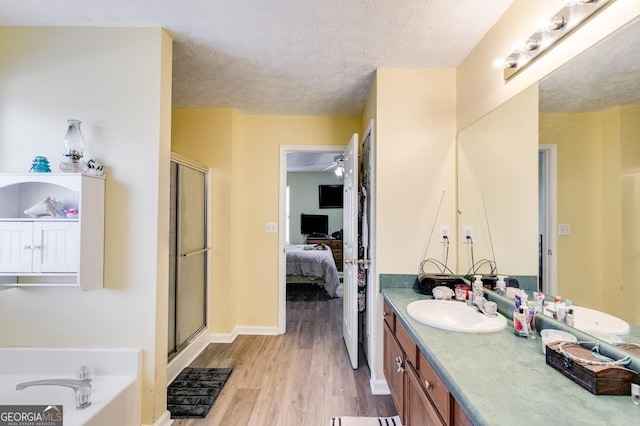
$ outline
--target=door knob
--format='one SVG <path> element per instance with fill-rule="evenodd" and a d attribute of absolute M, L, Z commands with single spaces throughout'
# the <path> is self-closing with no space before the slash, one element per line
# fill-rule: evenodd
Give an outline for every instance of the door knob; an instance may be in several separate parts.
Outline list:
<path fill-rule="evenodd" d="M 353 265 L 358 264 L 370 264 L 372 260 L 368 259 L 346 259 L 345 262 L 345 264 Z"/>

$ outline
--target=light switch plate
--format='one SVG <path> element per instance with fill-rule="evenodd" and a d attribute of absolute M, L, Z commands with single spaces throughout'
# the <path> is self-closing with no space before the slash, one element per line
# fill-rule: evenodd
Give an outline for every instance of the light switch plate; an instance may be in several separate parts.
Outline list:
<path fill-rule="evenodd" d="M 571 225 L 566 223 L 560 223 L 562 224 L 558 224 L 558 235 L 571 235 Z"/>
<path fill-rule="evenodd" d="M 277 223 L 275 222 L 266 222 L 266 233 L 277 233 Z"/>

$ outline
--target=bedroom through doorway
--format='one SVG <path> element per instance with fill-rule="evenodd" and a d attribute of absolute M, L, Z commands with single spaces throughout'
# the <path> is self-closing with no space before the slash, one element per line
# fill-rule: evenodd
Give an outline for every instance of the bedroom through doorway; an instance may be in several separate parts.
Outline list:
<path fill-rule="evenodd" d="M 337 329 L 339 335 L 343 333 L 345 313 L 342 296 L 343 270 L 345 260 L 342 255 L 343 208 L 332 199 L 331 190 L 335 190 L 339 197 L 344 188 L 334 189 L 344 184 L 339 166 L 345 166 L 346 146 L 280 146 L 280 203 L 279 226 L 280 231 L 279 270 L 279 332 L 310 333 L 305 339 L 318 338 L 317 322 Z M 373 286 L 366 283 L 373 278 L 373 271 L 368 263 L 372 251 L 366 245 L 372 242 L 366 224 L 372 225 L 374 219 L 370 207 L 373 202 L 373 194 L 363 198 L 363 182 L 367 191 L 373 191 L 371 171 L 373 140 L 371 121 L 361 141 L 355 142 L 363 156 L 356 156 L 356 164 L 346 162 L 358 169 L 358 175 L 364 176 L 364 182 L 356 180 L 352 185 L 356 191 L 356 205 L 349 208 L 358 221 L 352 247 L 357 247 L 356 259 L 348 259 L 358 270 L 358 279 L 350 278 L 350 282 L 356 282 L 360 285 L 360 275 L 364 276 L 364 284 L 358 293 L 357 304 L 356 334 L 359 363 L 351 356 L 351 368 L 366 367 L 375 361 L 371 349 L 375 345 L 369 329 L 375 323 L 366 317 L 375 314 L 358 308 L 372 304 L 371 297 L 375 298 Z M 291 254 L 309 256 L 324 256 L 324 263 L 332 263 L 338 276 L 338 286 L 334 287 L 328 274 L 329 286 L 322 282 L 290 276 L 292 271 L 287 269 L 297 262 L 299 268 L 304 262 Z M 338 340 L 336 350 L 346 354 L 345 341 Z M 364 239 L 365 250 L 362 249 L 363 214 L 367 235 Z M 306 182 L 306 189 L 301 189 L 302 182 Z M 364 269 L 365 274 L 360 274 L 360 269 Z M 331 250 L 323 250 L 322 246 L 327 247 Z M 324 174 L 321 181 L 318 174 Z M 324 193 L 328 186 L 329 194 Z M 307 173 L 316 173 L 315 177 Z M 365 160 L 364 166 L 360 158 Z M 339 199 L 342 203 L 344 195 Z"/>
<path fill-rule="evenodd" d="M 323 147 L 293 147 L 285 153 L 286 167 L 286 175 L 284 180 L 285 198 L 284 238 L 286 265 L 285 281 L 286 285 L 287 301 L 294 299 L 309 299 L 342 297 L 343 263 L 342 251 L 343 247 L 343 190 L 342 179 L 344 147 Z"/>

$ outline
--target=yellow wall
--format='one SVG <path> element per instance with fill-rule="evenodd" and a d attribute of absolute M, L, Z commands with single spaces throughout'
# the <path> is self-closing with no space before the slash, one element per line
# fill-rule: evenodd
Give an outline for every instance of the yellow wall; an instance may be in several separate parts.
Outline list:
<path fill-rule="evenodd" d="M 230 333 L 235 326 L 235 303 L 229 303 L 235 300 L 235 288 L 232 284 L 232 274 L 231 263 L 233 242 L 232 238 L 233 206 L 232 180 L 233 174 L 232 164 L 234 124 L 237 114 L 233 109 L 184 109 L 174 108 L 172 116 L 172 151 L 184 156 L 210 168 L 210 211 L 209 244 L 212 249 L 209 253 L 210 268 L 208 292 L 210 296 L 208 302 L 208 328 L 210 333 Z"/>
<path fill-rule="evenodd" d="M 171 91 L 171 39 L 160 29 L 51 28 L 0 27 L 0 172 L 26 172 L 34 155 L 48 156 L 54 171 L 62 160 L 63 140 L 68 118 L 80 118 L 86 143 L 85 158 L 96 158 L 107 167 L 105 227 L 105 289 L 87 293 L 77 288 L 22 288 L 0 292 L 1 345 L 35 347 L 134 347 L 143 349 L 142 383 L 142 423 L 153 423 L 166 409 L 167 307 L 168 278 L 169 134 Z"/>
<path fill-rule="evenodd" d="M 558 168 L 558 190 L 557 194 L 558 210 L 558 223 L 571 224 L 571 236 L 558 235 L 558 294 L 572 299 L 577 304 L 596 308 L 600 305 L 602 266 L 602 235 L 600 225 L 602 221 L 601 199 L 602 163 L 601 165 L 602 121 L 599 113 L 587 113 L 583 114 L 540 114 L 540 144 L 557 144 Z M 589 288 L 594 291 L 585 291 L 585 283 L 589 283 Z"/>
<path fill-rule="evenodd" d="M 279 165 L 280 145 L 346 145 L 352 134 L 360 130 L 360 117 L 240 115 L 238 119 L 237 159 L 238 169 L 234 175 L 239 179 L 234 187 L 238 195 L 238 208 L 234 215 L 237 220 L 234 237 L 237 244 L 238 262 L 236 266 L 237 304 L 237 325 L 276 327 L 278 323 L 278 235 L 265 233 L 265 222 L 279 222 Z"/>
<path fill-rule="evenodd" d="M 264 328 L 273 331 L 278 327 L 278 235 L 265 233 L 265 222 L 279 222 L 279 165 L 280 145 L 345 145 L 351 136 L 360 130 L 360 117 L 242 115 L 227 109 L 174 109 L 173 122 L 173 150 L 213 169 L 212 203 L 213 207 L 212 237 L 214 249 L 211 255 L 212 267 L 209 327 L 211 333 L 231 334 L 236 327 Z"/>
<path fill-rule="evenodd" d="M 455 240 L 455 205 L 456 201 L 455 174 L 455 70 L 380 69 L 377 73 L 377 129 L 376 166 L 377 198 L 376 211 L 378 222 L 376 230 L 377 246 L 377 273 L 398 273 L 417 272 L 422 259 L 433 224 L 450 226 Z M 444 261 L 444 248 L 432 239 L 427 256 Z M 451 269 L 456 270 L 454 246 L 449 254 Z M 439 216 L 436 217 L 443 191 L 445 192 Z"/>
<path fill-rule="evenodd" d="M 637 237 L 640 233 L 640 174 L 640 155 L 637 136 L 640 131 L 640 107 L 614 107 L 604 111 L 578 114 L 540 114 L 540 143 L 558 144 L 558 222 L 571 224 L 571 235 L 558 237 L 558 292 L 580 304 L 613 313 L 635 324 L 640 323 L 636 303 L 639 291 L 635 281 L 639 271 L 637 259 L 640 249 Z"/>
<path fill-rule="evenodd" d="M 538 244 L 537 233 L 523 230 L 536 230 L 538 225 L 538 145 L 538 87 L 533 85 L 461 132 L 458 137 L 458 196 L 459 226 L 472 226 L 474 230 L 473 241 L 473 263 L 471 259 L 471 244 L 459 244 L 459 273 L 466 274 L 473 264 L 483 259 L 495 261 L 500 275 L 538 275 Z M 490 269 L 484 267 L 477 272 L 489 273 Z"/>
<path fill-rule="evenodd" d="M 607 298 L 611 306 L 607 307 L 609 312 L 621 312 L 621 316 L 636 325 L 640 325 L 640 311 L 636 303 L 640 298 L 640 285 L 636 282 L 640 274 L 640 230 L 640 145 L 639 141 L 640 129 L 640 105 L 620 108 L 620 148 L 621 170 L 620 179 L 621 205 L 621 225 L 619 229 L 622 243 L 621 248 L 622 269 L 621 284 L 617 297 Z M 618 289 L 615 284 L 603 278 L 604 294 L 610 288 Z M 610 223 L 607 219 L 603 225 L 603 229 L 607 229 Z"/>

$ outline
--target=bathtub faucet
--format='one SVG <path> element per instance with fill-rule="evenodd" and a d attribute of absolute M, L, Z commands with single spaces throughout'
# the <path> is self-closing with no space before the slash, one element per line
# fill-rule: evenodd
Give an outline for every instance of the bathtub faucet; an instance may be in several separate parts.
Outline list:
<path fill-rule="evenodd" d="M 90 379 L 88 376 L 86 367 L 83 367 L 78 371 L 79 379 L 49 379 L 32 381 L 20 383 L 16 385 L 16 390 L 20 391 L 28 387 L 37 386 L 59 386 L 68 387 L 74 390 L 76 405 L 76 409 L 83 409 L 90 406 L 91 386 Z"/>

